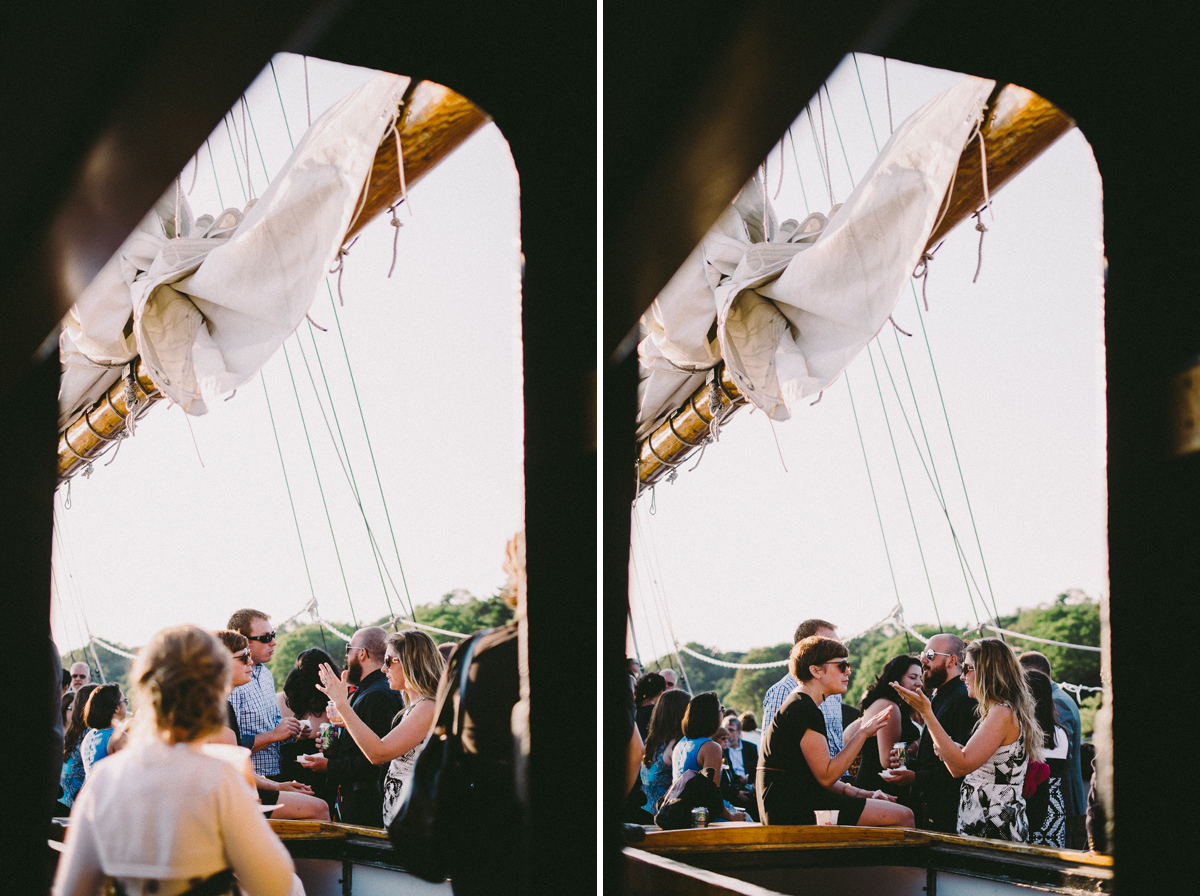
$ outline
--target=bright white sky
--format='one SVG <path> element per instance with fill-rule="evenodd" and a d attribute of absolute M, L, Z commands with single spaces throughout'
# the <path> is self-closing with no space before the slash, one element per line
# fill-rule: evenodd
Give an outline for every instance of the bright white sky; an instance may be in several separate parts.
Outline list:
<path fill-rule="evenodd" d="M 393 230 L 385 216 L 366 229 L 347 259 L 338 314 L 412 601 L 427 604 L 458 588 L 486 598 L 506 581 L 501 567 L 506 542 L 523 524 L 518 179 L 506 144 L 495 125 L 487 125 L 410 191 L 410 210 L 400 209 L 399 258 L 390 281 Z M 223 626 L 233 608 L 253 605 L 282 620 L 303 608 L 311 595 L 262 386 L 256 378 L 204 417 L 190 418 L 164 402 L 150 411 L 109 467 L 101 460 L 90 479 L 77 478 L 56 499 L 54 637 L 63 651 L 86 642 L 85 630 L 136 647 L 163 626 L 190 621 L 211 628 Z M 285 357 L 280 353 L 263 369 L 322 617 L 350 621 L 350 599 L 359 621 L 388 613 L 381 577 L 294 337 L 286 343 L 349 590 L 342 579 Z M 329 333 L 314 332 L 366 511 L 396 586 L 404 590 L 338 333 L 331 294 L 321 285 L 309 314 Z M 244 165 L 222 123 L 200 151 L 194 188 L 190 163 L 180 180 L 196 215 L 221 211 L 213 168 L 225 206 L 244 206 Z M 292 151 L 274 81 L 269 68 L 247 92 L 251 120 L 250 161 L 255 195 L 265 190 L 264 164 L 273 177 Z M 310 58 L 308 66 L 312 119 L 375 73 Z M 305 80 L 301 57 L 281 56 L 274 63 L 293 139 L 306 128 Z M 318 385 L 322 382 L 307 323 L 297 331 Z M 227 119 L 240 149 L 240 104 Z"/>
<path fill-rule="evenodd" d="M 969 222 L 953 232 L 937 254 L 928 283 L 929 313 L 921 313 L 911 290 L 901 296 L 894 319 L 914 337 L 899 336 L 952 520 L 979 585 L 1003 614 L 1051 600 L 1062 591 L 1078 587 L 1094 597 L 1107 590 L 1101 183 L 1084 135 L 1073 130 L 998 193 L 984 243 L 982 273 L 973 286 L 979 236 Z M 798 621 L 815 615 L 833 621 L 844 635 L 855 634 L 885 617 L 900 597 L 909 623 L 975 624 L 976 618 L 944 517 L 902 417 L 879 352 L 887 358 L 919 439 L 920 434 L 894 333 L 888 326 L 871 346 L 933 590 L 927 582 L 867 352 L 848 369 L 896 580 L 893 587 L 844 376 L 815 405 L 799 409 L 788 422 L 772 425 L 763 414 L 739 410 L 695 469 L 643 496 L 635 508 L 631 579 L 633 631 L 643 660 L 663 654 L 673 636 L 727 652 L 789 641 Z M 842 143 L 856 178 L 876 156 L 863 98 L 864 92 L 881 146 L 889 130 L 882 59 L 859 55 L 862 87 L 849 57 L 831 78 L 824 112 L 836 202 L 845 199 L 851 188 Z M 961 76 L 888 61 L 892 110 L 896 124 Z M 827 211 L 829 201 L 806 116 L 791 129 L 811 210 Z M 806 207 L 788 141 L 782 193 L 773 202 L 778 219 L 805 217 Z M 986 564 L 987 585 L 922 333 L 923 319 Z M 773 195 L 779 171 L 777 149 L 769 160 L 769 189 Z M 818 139 L 822 130 L 816 101 L 811 104 Z M 979 618 L 987 612 L 975 596 Z"/>

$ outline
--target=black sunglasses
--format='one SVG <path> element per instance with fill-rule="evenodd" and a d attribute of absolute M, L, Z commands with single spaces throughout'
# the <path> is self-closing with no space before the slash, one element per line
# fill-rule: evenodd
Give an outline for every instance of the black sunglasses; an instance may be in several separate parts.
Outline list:
<path fill-rule="evenodd" d="M 834 665 L 838 667 L 839 672 L 845 673 L 851 669 L 851 664 L 849 660 L 837 660 L 833 661 L 829 661 L 821 665 Z"/>
<path fill-rule="evenodd" d="M 276 638 L 276 631 L 271 631 L 258 636 L 247 636 L 247 639 L 252 642 L 259 642 L 264 644 L 268 644 Z"/>

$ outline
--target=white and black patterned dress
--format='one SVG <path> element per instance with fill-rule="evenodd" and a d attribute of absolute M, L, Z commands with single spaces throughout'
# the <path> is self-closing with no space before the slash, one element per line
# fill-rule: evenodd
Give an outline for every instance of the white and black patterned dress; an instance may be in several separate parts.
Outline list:
<path fill-rule="evenodd" d="M 428 734 L 422 741 L 404 754 L 391 760 L 383 781 L 383 817 L 386 825 L 390 823 L 395 807 L 399 800 L 404 783 L 412 777 L 416 759 L 430 738 Z M 395 724 L 400 724 L 414 708 L 429 698 L 421 698 L 404 709 Z"/>
<path fill-rule="evenodd" d="M 1068 748 L 1069 736 L 1063 727 L 1055 726 L 1055 747 L 1043 756 L 1050 769 L 1050 776 L 1045 785 L 1049 788 L 1045 817 L 1040 827 L 1030 833 L 1029 843 L 1056 848 L 1066 848 L 1066 816 L 1062 786 Z"/>
<path fill-rule="evenodd" d="M 961 786 L 957 828 L 958 834 L 1017 842 L 1027 842 L 1029 833 L 1025 802 L 1022 793 L 1028 763 L 1022 737 L 1011 744 L 1000 746 L 984 764 L 964 778 Z"/>

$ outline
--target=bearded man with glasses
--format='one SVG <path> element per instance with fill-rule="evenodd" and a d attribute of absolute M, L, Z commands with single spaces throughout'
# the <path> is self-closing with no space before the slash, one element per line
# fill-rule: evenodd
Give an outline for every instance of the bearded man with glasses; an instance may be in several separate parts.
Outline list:
<path fill-rule="evenodd" d="M 924 672 L 924 686 L 936 690 L 931 700 L 934 715 L 954 742 L 964 746 L 969 741 L 976 724 L 976 700 L 968 695 L 966 685 L 962 678 L 962 664 L 966 645 L 958 636 L 943 633 L 933 636 L 920 656 Z M 957 832 L 957 817 L 962 779 L 953 777 L 936 753 L 927 726 L 922 733 L 916 758 L 911 768 L 894 771 L 889 781 L 898 786 L 912 785 L 917 828 L 953 834 Z M 900 761 L 894 758 L 892 764 L 894 770 Z"/>
<path fill-rule="evenodd" d="M 249 640 L 250 656 L 254 663 L 250 681 L 232 690 L 229 700 L 235 712 L 240 732 L 240 743 L 252 751 L 252 764 L 256 774 L 278 781 L 281 776 L 280 743 L 299 735 L 301 723 L 295 718 L 283 718 L 278 706 L 273 676 L 266 664 L 272 657 L 276 645 L 275 634 L 270 625 L 270 617 L 261 611 L 245 608 L 231 614 L 227 628 L 239 632 Z"/>

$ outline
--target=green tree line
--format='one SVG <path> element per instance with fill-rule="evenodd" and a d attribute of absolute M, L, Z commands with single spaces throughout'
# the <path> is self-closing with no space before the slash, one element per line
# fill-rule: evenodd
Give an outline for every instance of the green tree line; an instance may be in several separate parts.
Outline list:
<path fill-rule="evenodd" d="M 1051 603 L 999 618 L 999 627 L 1041 638 L 1081 645 L 1100 646 L 1099 603 L 1089 598 L 1078 599 L 1064 592 Z M 757 670 L 720 667 L 683 654 L 682 659 L 692 693 L 715 691 L 725 706 L 761 715 L 762 701 L 768 688 L 785 675 L 786 667 Z M 915 656 L 924 648 L 920 641 L 909 633 L 875 629 L 847 642 L 853 669 L 850 686 L 843 700 L 857 706 L 863 694 L 890 659 L 903 653 Z M 1100 653 L 1061 647 L 1007 637 L 1017 652 L 1036 649 L 1047 655 L 1056 681 L 1095 687 L 1100 685 Z M 716 648 L 691 642 L 687 648 L 725 662 L 749 664 L 786 660 L 792 646 L 790 641 L 742 652 L 722 652 Z M 1090 735 L 1095 714 L 1101 701 L 1099 692 L 1081 701 L 1081 720 L 1085 735 Z M 941 631 L 966 637 L 966 629 L 952 626 L 917 625 L 912 626 L 927 638 Z M 672 654 L 646 664 L 647 671 L 678 667 L 679 663 Z"/>

